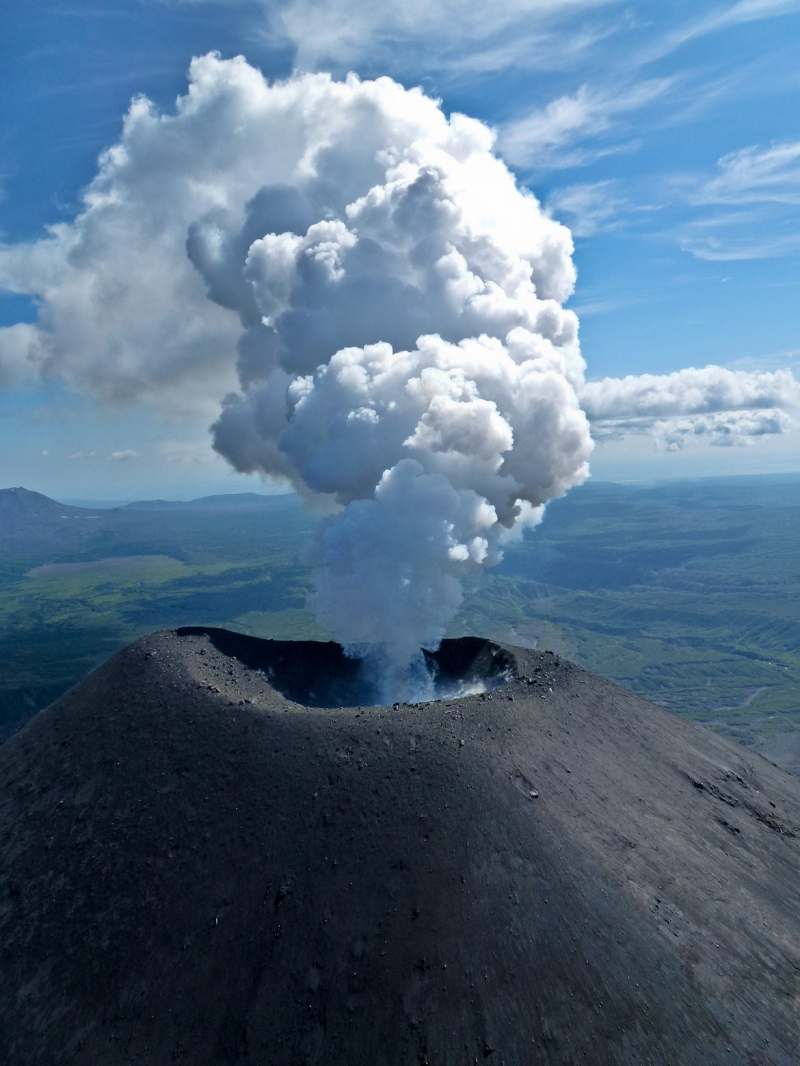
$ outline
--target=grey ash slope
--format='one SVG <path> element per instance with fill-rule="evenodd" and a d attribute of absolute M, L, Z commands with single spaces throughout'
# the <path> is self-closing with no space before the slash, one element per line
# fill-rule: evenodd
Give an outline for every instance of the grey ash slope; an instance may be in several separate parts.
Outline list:
<path fill-rule="evenodd" d="M 747 751 L 648 704 L 627 691 L 551 656 L 479 642 L 450 642 L 444 652 L 487 673 L 499 663 L 513 679 L 492 694 L 414 707 L 323 708 L 296 703 L 338 655 L 335 645 L 273 645 L 208 630 L 143 637 L 42 713 L 0 749 L 0 1056 L 5 1064 L 299 1064 L 610 1064 L 797 1064 L 800 1058 L 800 783 Z M 274 687 L 258 666 L 272 661 Z"/>

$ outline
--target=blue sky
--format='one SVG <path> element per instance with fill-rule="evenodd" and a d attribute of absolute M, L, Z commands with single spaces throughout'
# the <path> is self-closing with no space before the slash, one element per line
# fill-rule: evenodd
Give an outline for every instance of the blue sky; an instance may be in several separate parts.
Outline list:
<path fill-rule="evenodd" d="M 7 247 L 40 240 L 47 226 L 70 222 L 81 209 L 81 193 L 97 172 L 98 155 L 117 141 L 130 99 L 141 92 L 166 113 L 185 90 L 190 58 L 216 49 L 225 58 L 243 54 L 271 80 L 301 70 L 357 71 L 364 79 L 385 74 L 440 98 L 445 112 L 463 111 L 496 128 L 499 153 L 551 212 L 574 230 L 578 285 L 569 305 L 578 312 L 588 379 L 667 373 L 709 363 L 753 373 L 799 367 L 798 308 L 800 289 L 800 1 L 743 0 L 733 3 L 616 3 L 611 0 L 504 0 L 481 9 L 460 0 L 380 6 L 358 0 L 295 0 L 286 4 L 196 2 L 28 3 L 4 6 L 0 21 L 7 59 L 0 74 L 0 231 Z M 186 496 L 259 487 L 256 478 L 233 474 L 207 447 L 207 416 L 175 418 L 144 403 L 104 405 L 52 374 L 44 380 L 9 383 L 0 400 L 0 484 L 21 484 L 62 497 Z M 594 451 L 595 477 L 644 478 L 799 469 L 798 435 L 788 422 L 781 433 L 764 434 L 743 447 L 665 450 L 646 433 L 611 437 Z M 36 297 L 0 292 L 0 326 L 37 321 Z"/>

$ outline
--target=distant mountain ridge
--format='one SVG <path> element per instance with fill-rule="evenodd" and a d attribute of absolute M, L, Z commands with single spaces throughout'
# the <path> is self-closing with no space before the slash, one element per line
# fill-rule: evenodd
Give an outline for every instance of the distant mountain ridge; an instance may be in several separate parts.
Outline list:
<path fill-rule="evenodd" d="M 17 544 L 31 546 L 45 541 L 68 542 L 97 527 L 99 520 L 112 512 L 65 505 L 42 494 L 19 487 L 0 490 L 0 544 Z"/>
<path fill-rule="evenodd" d="M 208 496 L 189 501 L 144 500 L 113 508 L 88 508 L 61 503 L 45 495 L 20 486 L 0 490 L 0 542 L 31 537 L 37 540 L 67 533 L 68 538 L 76 534 L 75 522 L 79 523 L 78 529 L 92 533 L 98 524 L 97 519 L 104 519 L 116 526 L 119 522 L 123 523 L 136 512 L 230 513 L 240 511 L 276 510 L 300 502 L 294 493 L 267 495 L 249 493 Z M 66 525 L 65 520 L 69 520 L 73 529 Z"/>
<path fill-rule="evenodd" d="M 276 501 L 285 501 L 287 497 L 295 497 L 293 493 L 272 494 L 244 493 L 218 494 L 186 501 L 171 501 L 160 499 L 148 501 L 135 501 L 125 505 L 119 510 L 222 510 L 226 511 L 270 507 L 276 506 Z"/>
<path fill-rule="evenodd" d="M 33 567 L 54 563 L 93 561 L 115 557 L 165 555 L 183 561 L 216 551 L 224 543 L 226 558 L 240 558 L 244 545 L 254 541 L 255 557 L 262 556 L 268 538 L 280 535 L 297 524 L 311 528 L 317 521 L 306 512 L 297 494 L 263 496 L 253 493 L 212 496 L 190 501 L 141 501 L 113 508 L 85 507 L 63 504 L 40 493 L 17 487 L 0 490 L 0 580 L 16 580 Z"/>

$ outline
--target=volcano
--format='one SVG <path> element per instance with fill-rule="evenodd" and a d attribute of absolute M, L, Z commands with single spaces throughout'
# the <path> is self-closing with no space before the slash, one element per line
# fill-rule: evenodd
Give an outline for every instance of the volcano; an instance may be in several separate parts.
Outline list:
<path fill-rule="evenodd" d="M 299 1066 L 641 1064 L 797 1066 L 800 1048 L 800 783 L 761 758 L 555 656 L 470 638 L 445 642 L 429 663 L 444 686 L 474 694 L 415 705 L 371 706 L 356 663 L 331 643 L 261 641 L 220 630 L 192 628 L 147 636 L 120 652 L 0 747 L 0 1060 L 9 1066 L 155 1064 Z"/>

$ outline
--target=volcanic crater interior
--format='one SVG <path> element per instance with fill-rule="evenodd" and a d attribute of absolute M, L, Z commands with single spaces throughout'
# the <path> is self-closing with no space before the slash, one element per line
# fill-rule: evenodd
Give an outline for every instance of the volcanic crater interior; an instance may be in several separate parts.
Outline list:
<path fill-rule="evenodd" d="M 249 669 L 263 671 L 272 687 L 287 699 L 307 707 L 328 708 L 378 705 L 376 686 L 363 660 L 346 654 L 342 646 L 334 642 L 306 641 L 267 641 L 226 630 L 203 627 L 185 627 L 177 631 L 178 636 L 206 636 L 217 651 L 240 662 Z M 493 690 L 511 681 L 515 673 L 514 659 L 504 648 L 482 639 L 469 637 L 456 640 L 444 640 L 436 651 L 422 651 L 431 684 L 417 702 L 433 699 L 450 699 Z"/>

